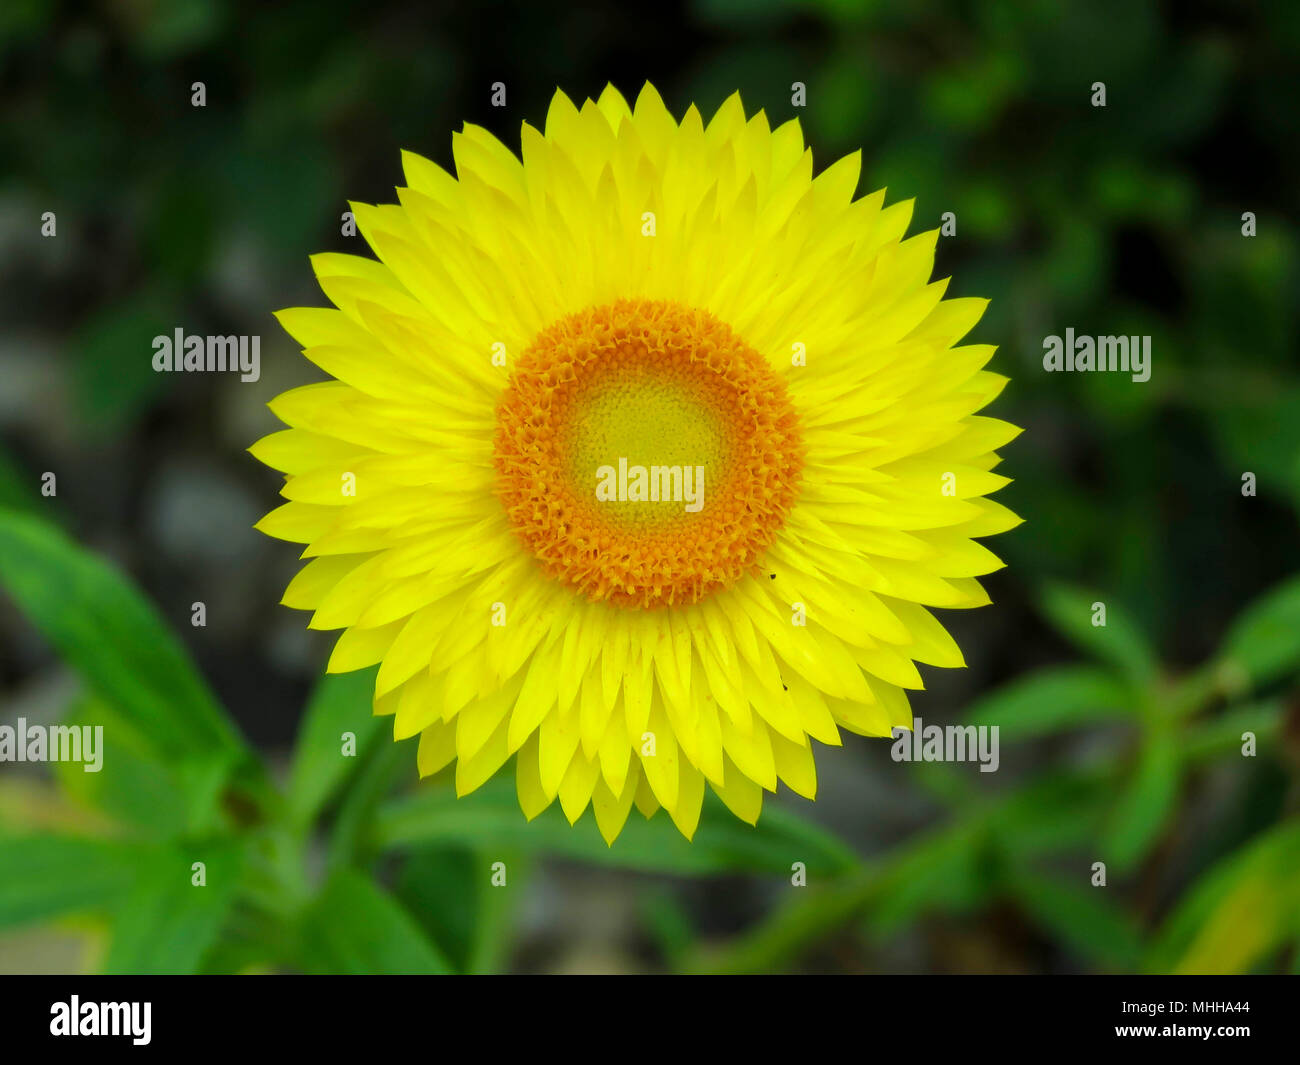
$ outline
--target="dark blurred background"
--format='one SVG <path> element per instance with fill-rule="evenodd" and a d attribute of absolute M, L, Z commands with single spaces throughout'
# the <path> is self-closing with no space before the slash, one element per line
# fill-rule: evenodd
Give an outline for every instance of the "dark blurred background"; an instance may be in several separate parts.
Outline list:
<path fill-rule="evenodd" d="M 1296 355 L 1299 8 L 1291 2 L 904 2 L 900 0 L 716 0 L 637 6 L 291 2 L 7 0 L 0 10 L 0 504 L 38 511 L 129 572 L 160 607 L 253 743 L 281 759 L 333 641 L 277 602 L 297 564 L 295 550 L 249 528 L 275 502 L 279 480 L 242 450 L 276 425 L 264 403 L 315 374 L 270 316 L 279 307 L 322 304 L 306 256 L 326 249 L 369 254 L 361 238 L 340 235 L 347 201 L 394 202 L 403 147 L 451 167 L 450 135 L 465 120 L 486 126 L 517 151 L 521 120 L 540 126 L 557 86 L 579 102 L 612 81 L 631 100 L 648 78 L 677 116 L 693 101 L 707 117 L 733 91 L 776 123 L 798 116 L 819 169 L 861 147 L 864 193 L 885 186 L 890 201 L 915 197 L 914 233 L 954 212 L 957 234 L 940 239 L 936 276 L 953 276 L 949 294 L 992 299 L 972 340 L 1000 345 L 992 367 L 1012 380 L 991 412 L 1026 428 L 1000 469 L 1016 481 L 998 497 L 1027 521 L 990 545 L 1009 565 L 988 581 L 994 607 L 944 616 L 968 658 L 965 672 L 929 670 L 913 709 L 928 721 L 960 721 L 975 698 L 1079 654 L 1044 614 L 1041 595 L 1057 580 L 1087 589 L 1134 618 L 1170 683 L 1214 659 L 1235 617 L 1295 571 L 1300 483 L 1300 367 Z M 725 939 L 771 913 L 776 889 L 750 878 L 672 882 L 557 863 L 536 880 L 510 953 L 516 967 L 632 968 L 662 964 L 655 937 L 685 919 L 698 939 Z M 995 893 L 964 908 L 920 912 L 881 940 L 843 932 L 813 953 L 813 968 L 1076 970 L 1090 961 Z M 1149 879 L 1136 881 L 1143 919 L 1154 925 L 1204 869 L 1295 808 L 1295 762 L 1277 754 L 1256 768 L 1182 778 L 1175 831 Z M 845 748 L 819 752 L 820 800 L 801 809 L 869 857 L 942 818 L 944 788 L 901 778 L 884 742 L 848 738 Z M 48 717 L 67 698 L 70 676 L 11 604 L 0 599 L 0 702 L 4 716 Z M 262 380 L 153 373 L 150 340 L 179 326 L 190 332 L 262 335 Z M 1042 372 L 1043 337 L 1065 331 L 1152 336 L 1152 379 Z M 1080 762 L 1111 734 L 1084 730 L 1005 747 L 997 787 Z M 1189 826 L 1219 826 L 1214 846 L 1178 848 Z M 190 627 L 192 602 L 207 603 L 207 628 Z M 43 472 L 57 473 L 57 497 L 39 496 Z M 490 107 L 492 82 L 506 84 L 507 107 Z M 807 106 L 791 107 L 791 83 L 806 83 Z M 194 81 L 206 84 L 206 107 L 190 106 Z M 57 237 L 40 233 L 45 211 L 56 212 Z M 1258 235 L 1242 236 L 1242 212 L 1254 212 Z M 1091 106 L 1094 82 L 1106 83 L 1106 107 Z M 1258 495 L 1242 496 L 1245 471 L 1257 474 Z"/>

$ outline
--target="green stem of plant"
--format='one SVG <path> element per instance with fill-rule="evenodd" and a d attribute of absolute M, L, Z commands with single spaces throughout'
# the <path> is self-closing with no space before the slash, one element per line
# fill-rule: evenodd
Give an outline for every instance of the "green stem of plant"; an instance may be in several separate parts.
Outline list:
<path fill-rule="evenodd" d="M 867 867 L 842 878 L 826 888 L 809 890 L 796 901 L 784 906 L 769 920 L 720 951 L 704 950 L 683 960 L 683 971 L 689 973 L 738 974 L 769 972 L 850 921 L 869 903 L 882 879 L 882 868 Z"/>

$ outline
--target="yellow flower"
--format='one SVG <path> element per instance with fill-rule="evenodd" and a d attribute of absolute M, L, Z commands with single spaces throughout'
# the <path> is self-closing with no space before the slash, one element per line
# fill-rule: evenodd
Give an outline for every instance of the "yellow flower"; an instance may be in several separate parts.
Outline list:
<path fill-rule="evenodd" d="M 519 803 L 530 819 L 557 799 L 571 822 L 591 805 L 603 836 L 612 843 L 634 803 L 648 817 L 662 805 L 687 838 L 695 832 L 706 785 L 750 824 L 779 780 L 808 799 L 816 793 L 812 741 L 839 745 L 841 730 L 878 737 L 912 724 L 905 689 L 923 687 L 914 662 L 961 667 L 961 652 L 926 607 L 971 608 L 989 601 L 976 579 L 1002 564 L 975 540 L 1019 524 L 1009 510 L 983 497 L 1008 482 L 991 471 L 1016 427 L 977 414 L 1006 382 L 984 369 L 995 348 L 955 345 L 976 323 L 987 301 L 942 298 L 947 282 L 930 283 L 936 231 L 904 240 L 911 202 L 884 207 L 884 191 L 855 200 L 861 157 L 844 158 L 816 177 L 797 120 L 772 130 L 762 111 L 748 119 L 734 94 L 706 125 L 693 105 L 678 124 L 648 84 L 632 109 L 612 86 L 579 109 L 557 92 L 542 131 L 522 125 L 522 159 L 475 125 L 452 137 L 457 177 L 408 152 L 399 206 L 353 206 L 358 227 L 380 260 L 326 253 L 311 260 L 331 308 L 283 310 L 278 320 L 332 380 L 283 393 L 270 407 L 290 428 L 261 439 L 252 453 L 286 475 L 285 502 L 257 525 L 269 535 L 308 545 L 283 603 L 313 612 L 312 629 L 343 629 L 328 666 L 332 672 L 378 665 L 374 712 L 395 715 L 395 737 L 419 735 L 418 768 L 426 776 L 454 762 L 458 794 L 478 788 L 514 754 Z"/>

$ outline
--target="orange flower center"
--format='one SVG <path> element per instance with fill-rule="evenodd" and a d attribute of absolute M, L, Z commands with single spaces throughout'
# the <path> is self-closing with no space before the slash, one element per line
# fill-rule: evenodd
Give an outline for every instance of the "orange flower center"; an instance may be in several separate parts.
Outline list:
<path fill-rule="evenodd" d="M 804 456 L 796 414 L 783 383 L 763 358 L 710 313 L 665 301 L 623 300 L 570 315 L 542 331 L 519 358 L 499 401 L 494 445 L 500 495 L 514 530 L 550 576 L 575 586 L 592 600 L 643 608 L 694 603 L 754 571 L 792 507 Z"/>

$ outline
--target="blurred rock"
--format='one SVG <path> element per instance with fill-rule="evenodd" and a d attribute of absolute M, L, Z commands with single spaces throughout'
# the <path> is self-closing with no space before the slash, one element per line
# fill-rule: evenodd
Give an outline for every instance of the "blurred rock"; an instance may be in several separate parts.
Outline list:
<path fill-rule="evenodd" d="M 261 544 L 258 535 L 251 527 L 262 515 L 263 509 L 252 497 L 247 487 L 211 463 L 198 456 L 178 456 L 167 459 L 151 480 L 144 510 L 144 523 L 149 537 L 174 559 L 223 567 L 250 561 L 260 553 Z"/>

